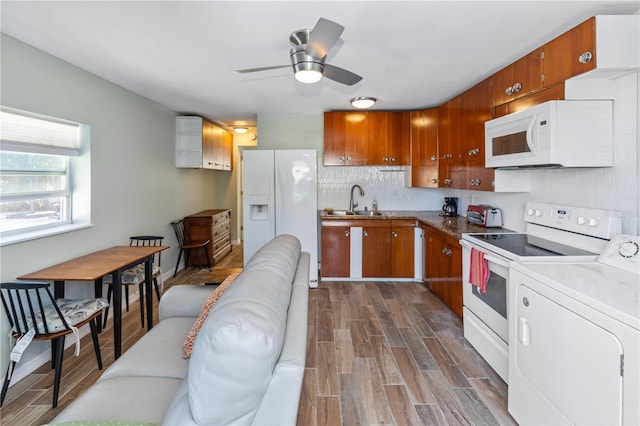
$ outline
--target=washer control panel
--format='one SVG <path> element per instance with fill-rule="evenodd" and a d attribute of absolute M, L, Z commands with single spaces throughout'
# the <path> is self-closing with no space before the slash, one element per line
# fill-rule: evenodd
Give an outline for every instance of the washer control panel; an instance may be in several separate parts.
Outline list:
<path fill-rule="evenodd" d="M 599 257 L 598 262 L 606 264 L 618 268 L 626 270 L 633 273 L 640 274 L 640 236 L 626 235 L 622 234 L 613 238 Z"/>

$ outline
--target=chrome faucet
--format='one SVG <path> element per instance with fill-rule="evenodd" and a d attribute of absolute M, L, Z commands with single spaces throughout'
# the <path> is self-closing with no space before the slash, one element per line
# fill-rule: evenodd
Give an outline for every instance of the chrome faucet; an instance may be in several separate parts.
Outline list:
<path fill-rule="evenodd" d="M 350 193 L 350 202 L 349 211 L 353 212 L 356 206 L 357 207 L 358 207 L 358 203 L 354 201 L 354 189 L 358 188 L 360 192 L 360 196 L 364 196 L 365 194 L 364 190 L 363 189 L 360 185 L 357 184 L 352 186 Z"/>

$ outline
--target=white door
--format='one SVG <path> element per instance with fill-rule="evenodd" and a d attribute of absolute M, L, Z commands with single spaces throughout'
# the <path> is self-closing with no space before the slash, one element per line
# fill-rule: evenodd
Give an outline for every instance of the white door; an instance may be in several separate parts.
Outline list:
<path fill-rule="evenodd" d="M 512 322 L 514 329 L 510 343 L 509 396 L 509 410 L 515 409 L 514 417 L 519 423 L 536 424 L 549 423 L 560 424 L 569 422 L 575 424 L 620 424 L 622 420 L 622 388 L 621 365 L 622 345 L 614 334 L 553 300 L 549 299 L 518 280 Z"/>

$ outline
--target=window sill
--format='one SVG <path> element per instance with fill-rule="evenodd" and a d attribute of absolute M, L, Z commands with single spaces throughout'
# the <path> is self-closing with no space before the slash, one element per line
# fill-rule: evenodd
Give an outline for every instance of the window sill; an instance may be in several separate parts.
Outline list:
<path fill-rule="evenodd" d="M 0 238 L 0 246 L 4 246 L 42 238 L 74 231 L 91 227 L 94 225 L 90 223 L 78 223 L 74 224 L 68 224 L 55 227 L 17 234 Z"/>

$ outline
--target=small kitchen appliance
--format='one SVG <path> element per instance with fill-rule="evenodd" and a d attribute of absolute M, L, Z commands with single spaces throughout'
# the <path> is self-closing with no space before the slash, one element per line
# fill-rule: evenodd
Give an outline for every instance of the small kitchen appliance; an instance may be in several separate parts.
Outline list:
<path fill-rule="evenodd" d="M 445 197 L 445 203 L 442 208 L 443 212 L 442 215 L 448 217 L 454 217 L 458 215 L 458 198 L 456 197 Z"/>
<path fill-rule="evenodd" d="M 487 205 L 469 205 L 467 209 L 467 222 L 489 228 L 496 227 L 502 227 L 502 213 L 500 209 Z"/>
<path fill-rule="evenodd" d="M 524 214 L 526 233 L 506 232 L 478 233 L 464 233 L 460 242 L 463 249 L 463 320 L 464 336 L 505 382 L 509 384 L 509 323 L 513 322 L 509 316 L 508 302 L 513 285 L 510 279 L 511 264 L 515 261 L 524 263 L 539 262 L 549 263 L 594 262 L 612 237 L 621 233 L 622 221 L 620 212 L 533 202 L 527 202 Z M 482 257 L 487 264 L 480 269 L 488 270 L 485 292 L 471 282 L 470 272 L 477 269 L 478 265 L 472 268 L 472 260 Z M 473 256 L 473 251 L 480 252 L 483 256 Z"/>

